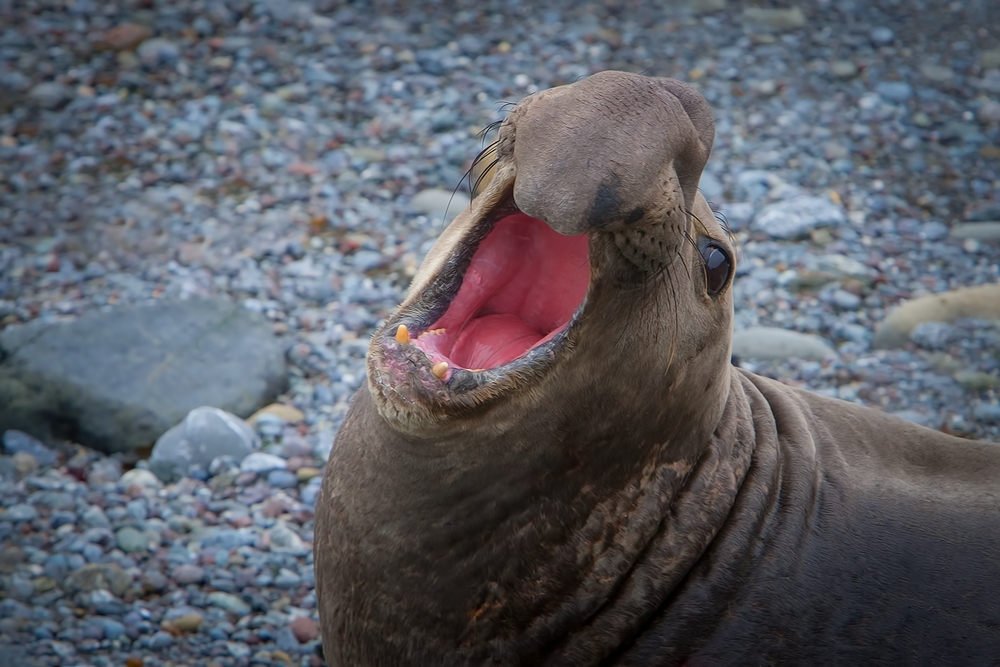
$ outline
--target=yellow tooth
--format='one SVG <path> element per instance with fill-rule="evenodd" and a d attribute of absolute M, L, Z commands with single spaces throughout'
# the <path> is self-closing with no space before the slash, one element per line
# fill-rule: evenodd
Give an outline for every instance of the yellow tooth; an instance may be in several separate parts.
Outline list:
<path fill-rule="evenodd" d="M 410 342 L 410 338 L 409 334 L 408 329 L 406 325 L 400 324 L 397 329 L 395 336 L 395 341 L 401 345 L 408 345 Z"/>
<path fill-rule="evenodd" d="M 424 333 L 428 334 L 437 335 L 446 333 L 445 332 L 445 328 L 439 328 L 437 329 L 429 330 Z"/>
<path fill-rule="evenodd" d="M 436 364 L 432 368 L 432 372 L 439 380 L 444 380 L 449 366 L 447 362 L 442 361 Z"/>
<path fill-rule="evenodd" d="M 479 368 L 475 369 L 471 369 L 471 372 L 482 372 L 486 370 L 485 368 Z"/>

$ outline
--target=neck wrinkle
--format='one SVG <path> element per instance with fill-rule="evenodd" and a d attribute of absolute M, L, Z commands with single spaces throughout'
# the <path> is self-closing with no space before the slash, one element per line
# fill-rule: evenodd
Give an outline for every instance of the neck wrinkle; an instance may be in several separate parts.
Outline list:
<path fill-rule="evenodd" d="M 784 386 L 754 377 L 734 369 L 733 377 L 740 385 L 738 402 L 750 435 L 752 460 L 728 516 L 709 548 L 661 610 L 628 648 L 616 657 L 621 665 L 647 665 L 649 655 L 667 656 L 662 664 L 714 664 L 726 661 L 714 652 L 720 639 L 727 636 L 727 628 L 736 618 L 756 616 L 754 608 L 742 608 L 740 591 L 749 586 L 771 586 L 760 576 L 765 563 L 784 561 L 795 563 L 809 533 L 807 525 L 816 511 L 819 483 L 813 443 L 807 439 L 787 440 L 788 428 L 802 430 L 803 417 L 779 408 Z M 723 638 L 721 643 L 731 651 L 734 645 Z"/>
<path fill-rule="evenodd" d="M 647 476 L 649 489 L 636 500 L 635 514 L 655 512 L 655 518 L 641 534 L 642 544 L 635 544 L 636 538 L 620 544 L 622 552 L 634 554 L 630 563 L 616 562 L 620 573 L 611 581 L 602 576 L 602 562 L 595 563 L 591 576 L 556 613 L 540 619 L 529 631 L 532 635 L 562 632 L 567 638 L 544 658 L 547 664 L 596 664 L 616 653 L 636 635 L 636 629 L 645 627 L 697 563 L 729 516 L 753 457 L 754 427 L 746 417 L 748 407 L 738 375 L 734 371 L 730 378 L 730 399 L 703 453 L 693 465 L 659 460 Z M 553 627 L 553 615 L 562 620 L 568 616 L 575 619 L 576 627 Z"/>

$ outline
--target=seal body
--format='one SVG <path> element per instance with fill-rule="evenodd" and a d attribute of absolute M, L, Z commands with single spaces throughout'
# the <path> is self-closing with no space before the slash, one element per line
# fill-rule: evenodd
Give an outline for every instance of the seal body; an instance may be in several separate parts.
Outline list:
<path fill-rule="evenodd" d="M 331 665 L 522 665 L 829 664 L 851 660 L 877 664 L 995 664 L 1000 651 L 1000 446 L 956 439 L 865 408 L 801 392 L 731 366 L 733 250 L 697 187 L 714 134 L 710 108 L 694 90 L 676 81 L 607 72 L 524 99 L 500 128 L 495 176 L 483 194 L 445 230 L 423 264 L 397 314 L 373 338 L 368 357 L 368 386 L 359 391 L 340 430 L 317 503 L 315 566 L 324 651 Z"/>

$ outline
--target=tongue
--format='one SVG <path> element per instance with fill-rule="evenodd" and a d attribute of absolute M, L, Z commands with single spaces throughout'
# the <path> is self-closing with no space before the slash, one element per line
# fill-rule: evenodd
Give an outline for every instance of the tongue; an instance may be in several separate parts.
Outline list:
<path fill-rule="evenodd" d="M 473 369 L 492 368 L 506 363 L 522 355 L 543 338 L 541 334 L 529 326 L 518 316 L 511 314 L 495 314 L 476 318 L 463 329 L 451 352 L 451 360 L 461 367 Z"/>

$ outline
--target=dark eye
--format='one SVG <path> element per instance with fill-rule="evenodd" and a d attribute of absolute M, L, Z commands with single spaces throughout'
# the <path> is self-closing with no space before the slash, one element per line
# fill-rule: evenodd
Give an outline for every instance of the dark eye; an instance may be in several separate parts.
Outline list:
<path fill-rule="evenodd" d="M 727 250 L 712 244 L 706 244 L 701 251 L 705 264 L 706 284 L 708 293 L 713 296 L 717 295 L 726 286 L 731 270 L 731 260 Z"/>

